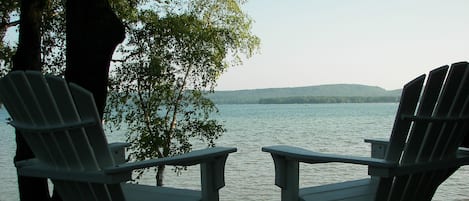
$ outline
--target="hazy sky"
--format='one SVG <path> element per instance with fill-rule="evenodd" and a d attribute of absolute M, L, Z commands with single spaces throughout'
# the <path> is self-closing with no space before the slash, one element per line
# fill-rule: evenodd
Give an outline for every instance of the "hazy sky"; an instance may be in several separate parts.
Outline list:
<path fill-rule="evenodd" d="M 250 0 L 243 8 L 255 21 L 253 31 L 262 41 L 260 53 L 245 61 L 243 65 L 229 69 L 219 80 L 217 90 L 228 90 L 262 88 L 302 86 L 343 83 L 365 84 L 391 89 L 401 88 L 406 82 L 434 68 L 456 62 L 469 60 L 469 1 L 464 0 L 319 0 Z"/>
<path fill-rule="evenodd" d="M 250 0 L 243 8 L 254 20 L 253 33 L 262 39 L 260 53 L 245 61 L 243 65 L 230 68 L 219 80 L 216 90 L 229 90 L 303 86 L 344 83 L 373 85 L 389 89 L 401 88 L 408 81 L 434 68 L 456 62 L 469 60 L 469 0 L 289 0 Z"/>

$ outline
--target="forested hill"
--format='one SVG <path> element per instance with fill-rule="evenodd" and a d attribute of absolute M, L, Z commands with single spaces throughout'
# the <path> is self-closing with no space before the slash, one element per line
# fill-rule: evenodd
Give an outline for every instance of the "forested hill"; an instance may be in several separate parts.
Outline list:
<path fill-rule="evenodd" d="M 301 87 L 283 88 L 258 89 L 248 90 L 226 91 L 216 91 L 215 93 L 208 95 L 216 104 L 247 104 L 270 103 L 287 103 L 277 101 L 294 100 L 311 100 L 314 102 L 288 102 L 291 103 L 318 103 L 313 101 L 319 99 L 328 101 L 325 98 L 337 100 L 345 102 L 351 102 L 346 99 L 361 100 L 369 100 L 363 102 L 383 102 L 382 99 L 391 100 L 397 100 L 402 90 L 394 90 L 388 91 L 380 87 L 354 84 L 336 84 L 332 85 L 325 85 Z M 273 102 L 264 102 L 266 101 L 275 101 Z M 393 101 L 384 101 L 387 102 L 395 102 Z"/>

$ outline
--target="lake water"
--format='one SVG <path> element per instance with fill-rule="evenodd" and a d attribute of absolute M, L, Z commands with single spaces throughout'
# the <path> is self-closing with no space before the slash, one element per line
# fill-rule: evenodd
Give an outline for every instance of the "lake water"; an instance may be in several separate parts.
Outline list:
<path fill-rule="evenodd" d="M 391 131 L 397 104 L 327 104 L 263 105 L 219 105 L 220 113 L 217 117 L 224 122 L 228 130 L 217 142 L 217 146 L 232 146 L 238 148 L 238 152 L 230 155 L 227 162 L 225 175 L 226 185 L 220 192 L 221 201 L 235 201 L 239 200 L 252 201 L 278 201 L 280 196 L 280 189 L 274 185 L 274 166 L 270 155 L 260 151 L 262 146 L 282 144 L 293 145 L 321 152 L 369 156 L 370 145 L 362 141 L 366 138 L 387 138 Z M 8 116 L 4 110 L 0 108 L 0 181 L 0 201 L 14 201 L 18 200 L 15 169 L 12 162 L 15 149 L 13 129 L 6 125 L 4 119 Z M 368 177 L 366 167 L 354 165 L 333 164 L 300 165 L 300 186 L 308 186 Z M 458 201 L 469 200 L 469 183 L 465 180 L 469 179 L 469 167 L 462 167 L 443 184 L 442 183 L 433 200 L 446 201 Z M 179 177 L 168 168 L 165 177 L 165 185 L 177 187 L 194 188 L 199 188 L 199 171 L 197 166 L 191 167 Z M 122 141 L 124 131 L 107 134 L 109 142 Z M 154 174 L 150 171 L 139 183 L 154 184 Z"/>

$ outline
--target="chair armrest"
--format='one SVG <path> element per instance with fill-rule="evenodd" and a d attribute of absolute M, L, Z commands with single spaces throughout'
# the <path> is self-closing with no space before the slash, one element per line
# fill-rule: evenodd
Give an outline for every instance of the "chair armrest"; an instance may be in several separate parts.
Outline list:
<path fill-rule="evenodd" d="M 379 159 L 366 157 L 351 156 L 332 154 L 328 154 L 316 152 L 301 148 L 289 146 L 281 145 L 275 146 L 263 147 L 262 151 L 270 153 L 278 157 L 285 157 L 286 159 L 301 162 L 312 164 L 319 163 L 338 162 L 356 164 L 366 165 L 370 166 L 388 168 L 394 167 L 397 165 L 387 161 L 383 159 Z"/>
<path fill-rule="evenodd" d="M 327 154 L 315 152 L 300 148 L 289 146 L 279 145 L 277 146 L 262 147 L 262 151 L 271 153 L 275 167 L 275 184 L 281 188 L 281 200 L 299 200 L 298 196 L 299 190 L 299 162 L 309 163 L 312 164 L 317 163 L 340 162 L 372 166 L 376 166 L 382 168 L 387 168 L 395 166 L 394 164 L 386 162 L 385 160 L 372 158 L 347 156 L 331 154 Z"/>
<path fill-rule="evenodd" d="M 226 160 L 229 154 L 237 151 L 237 148 L 214 147 L 214 148 L 192 151 L 188 153 L 172 157 L 155 159 L 128 163 L 105 169 L 104 171 L 108 174 L 115 174 L 120 175 L 126 172 L 131 172 L 132 170 L 163 165 L 177 165 L 188 166 L 198 164 L 200 163 L 202 200 L 219 200 L 219 189 L 225 186 L 224 172 Z"/>
<path fill-rule="evenodd" d="M 189 166 L 206 162 L 209 162 L 221 157 L 226 157 L 230 153 L 237 152 L 237 148 L 215 147 L 213 148 L 204 149 L 200 150 L 192 151 L 188 153 L 175 156 L 171 157 L 154 159 L 142 161 L 131 162 L 123 164 L 118 165 L 104 169 L 107 174 L 111 174 L 125 172 L 133 171 L 133 170 L 164 165 L 174 165 Z"/>
<path fill-rule="evenodd" d="M 369 175 L 375 176 L 388 177 L 397 176 L 429 171 L 463 166 L 464 165 L 469 165 L 469 151 L 460 149 L 455 158 L 418 163 L 408 165 L 404 164 L 400 165 L 396 163 L 387 161 L 383 159 L 342 155 L 319 153 L 300 148 L 280 145 L 282 146 L 274 146 L 261 148 L 263 151 L 271 153 L 274 158 L 284 158 L 284 160 L 301 162 L 313 164 L 318 163 L 338 162 L 345 163 L 365 165 L 369 166 Z"/>
<path fill-rule="evenodd" d="M 113 158 L 115 162 L 115 164 L 122 164 L 126 162 L 125 155 L 125 148 L 129 147 L 130 145 L 130 143 L 116 142 L 114 143 L 109 143 L 108 146 L 111 152 Z"/>

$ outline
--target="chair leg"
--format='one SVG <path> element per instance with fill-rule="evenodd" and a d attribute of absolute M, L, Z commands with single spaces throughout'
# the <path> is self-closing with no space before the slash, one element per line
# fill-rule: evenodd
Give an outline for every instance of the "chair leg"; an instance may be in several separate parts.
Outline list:
<path fill-rule="evenodd" d="M 281 201 L 295 201 L 299 200 L 299 162 L 297 161 L 289 160 L 284 157 L 272 154 L 275 166 L 275 184 L 281 188 Z"/>
<path fill-rule="evenodd" d="M 225 186 L 224 173 L 225 165 L 228 155 L 224 155 L 226 156 L 216 158 L 215 160 L 200 164 L 201 172 L 202 201 L 219 201 L 219 189 Z"/>
<path fill-rule="evenodd" d="M 389 143 L 389 140 L 385 139 L 365 139 L 365 142 L 371 144 L 371 157 L 373 158 L 384 159 L 385 157 L 386 151 L 388 147 Z M 372 180 L 377 181 L 379 181 L 380 178 L 375 176 L 371 176 Z"/>

